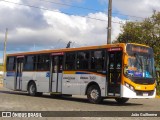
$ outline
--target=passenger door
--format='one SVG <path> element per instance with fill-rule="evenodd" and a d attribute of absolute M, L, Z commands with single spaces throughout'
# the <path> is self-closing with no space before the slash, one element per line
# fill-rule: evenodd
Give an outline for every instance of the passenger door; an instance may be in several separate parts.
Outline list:
<path fill-rule="evenodd" d="M 62 75 L 63 61 L 63 53 L 53 53 L 51 56 L 51 65 L 50 69 L 51 67 L 50 72 L 50 92 L 62 92 Z"/>
<path fill-rule="evenodd" d="M 110 48 L 108 51 L 108 82 L 107 80 L 108 86 L 108 96 L 120 96 L 120 91 L 121 81 L 122 65 L 122 48 Z"/>
<path fill-rule="evenodd" d="M 22 88 L 22 78 L 23 66 L 24 60 L 24 56 L 18 56 L 16 60 L 16 68 L 15 81 L 15 90 L 21 90 Z"/>

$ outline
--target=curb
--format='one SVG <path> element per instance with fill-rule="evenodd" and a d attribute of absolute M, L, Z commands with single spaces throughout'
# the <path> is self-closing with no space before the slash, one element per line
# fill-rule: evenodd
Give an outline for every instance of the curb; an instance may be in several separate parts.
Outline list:
<path fill-rule="evenodd" d="M 155 99 L 156 98 L 160 98 L 160 96 L 156 95 Z"/>

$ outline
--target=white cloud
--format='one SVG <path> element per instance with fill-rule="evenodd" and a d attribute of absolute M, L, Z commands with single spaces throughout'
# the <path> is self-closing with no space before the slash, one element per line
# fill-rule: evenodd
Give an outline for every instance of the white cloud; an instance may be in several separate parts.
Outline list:
<path fill-rule="evenodd" d="M 135 1 L 131 0 L 114 0 L 113 3 L 114 9 L 118 10 L 121 13 L 128 14 L 134 16 L 142 17 L 146 17 L 150 16 L 153 12 L 154 8 L 156 10 L 160 10 L 160 1 L 158 0 L 134 0 Z"/>
<path fill-rule="evenodd" d="M 48 49 L 60 47 L 65 47 L 68 42 L 68 41 L 72 41 L 76 47 L 79 46 L 93 45 L 97 45 L 106 44 L 107 38 L 107 21 L 106 22 L 90 19 L 87 17 L 93 18 L 97 18 L 105 20 L 107 20 L 107 17 L 104 13 L 98 12 L 100 13 L 90 13 L 88 16 L 84 17 L 77 16 L 73 15 L 68 15 L 64 14 L 59 11 L 59 13 L 57 12 L 47 11 L 43 11 L 42 15 L 44 20 L 48 26 L 40 29 L 34 29 L 31 27 L 24 27 L 26 26 L 18 27 L 14 28 L 13 30 L 9 32 L 8 39 L 7 50 L 10 51 L 21 51 L 34 50 L 35 45 L 37 49 Z M 112 40 L 115 40 L 120 31 L 120 24 L 114 23 L 113 22 L 113 27 L 112 32 L 113 30 L 112 36 Z M 115 17 L 114 16 L 113 21 L 119 21 L 122 20 L 116 17 Z"/>
<path fill-rule="evenodd" d="M 58 11 L 57 12 L 40 10 L 22 6 L 18 6 L 15 4 L 8 3 L 6 2 L 0 1 L 0 16 L 4 16 L 0 20 L 0 48 L 1 54 L 3 49 L 3 43 L 5 31 L 4 31 L 7 26 L 9 30 L 8 38 L 7 47 L 8 52 L 14 52 L 34 50 L 43 49 L 47 49 L 60 48 L 65 47 L 68 41 L 72 41 L 74 46 L 76 47 L 90 45 L 97 45 L 106 44 L 107 40 L 107 21 L 106 22 L 90 19 L 88 18 L 96 18 L 100 19 L 107 20 L 107 16 L 103 12 L 93 13 L 89 13 L 86 17 L 82 17 L 77 15 L 67 15 L 63 13 L 58 9 L 63 6 L 55 6 L 49 3 L 42 4 L 42 1 L 36 0 L 6 0 L 8 1 L 18 3 L 23 3 L 47 8 Z M 160 10 L 160 4 L 159 0 L 151 0 L 153 1 L 147 0 L 113 0 L 113 10 L 123 14 L 127 14 L 133 16 L 138 16 L 142 17 L 151 16 L 153 9 Z M 112 41 L 115 40 L 120 32 L 120 24 L 117 22 L 121 21 L 124 23 L 123 19 L 116 17 L 114 17 L 111 19 L 117 23 L 112 23 Z M 81 2 L 85 0 L 57 0 L 54 2 L 58 2 L 71 3 L 76 1 Z M 2 55 L 0 55 L 0 62 L 2 62 Z M 99 0 L 102 2 L 107 2 L 109 1 L 103 0 Z"/>
<path fill-rule="evenodd" d="M 87 16 L 86 17 L 74 16 L 73 15 L 71 16 L 61 13 L 56 13 L 49 11 L 45 11 L 44 14 L 45 18 L 49 24 L 53 27 L 53 32 L 54 30 L 55 35 L 61 36 L 64 40 L 66 39 L 67 41 L 70 40 L 74 41 L 83 45 L 85 44 L 92 45 L 105 44 L 107 36 L 106 37 L 107 32 L 106 27 L 107 29 L 107 21 L 106 22 L 90 19 L 87 17 L 93 18 L 97 18 L 105 20 L 107 20 L 107 17 L 104 13 L 98 12 L 100 13 L 91 13 Z M 114 25 L 113 23 L 113 30 L 112 38 L 115 39 L 120 31 L 120 24 L 115 23 Z M 122 20 L 116 17 L 112 19 L 115 21 L 120 21 Z"/>
<path fill-rule="evenodd" d="M 118 13 L 128 15 L 132 16 L 143 17 L 143 18 L 148 17 L 152 15 L 154 9 L 155 10 L 160 11 L 160 0 L 114 0 L 112 1 L 113 3 L 112 2 L 113 7 L 113 11 L 116 11 L 117 14 L 113 14 L 116 15 L 118 15 Z M 108 4 L 108 0 L 98 0 L 102 3 L 106 3 L 107 2 Z M 131 19 L 135 19 L 139 20 L 139 18 L 131 17 L 128 18 Z"/>
<path fill-rule="evenodd" d="M 63 13 L 62 13 L 57 9 L 56 9 L 58 12 L 40 10 L 36 9 L 21 7 L 14 7 L 8 6 L 8 8 L 4 7 L 0 4 L 0 15 L 4 17 L 0 19 L 0 24 L 1 28 L 5 29 L 7 25 L 9 29 L 8 39 L 7 44 L 7 49 L 8 53 L 13 52 L 25 51 L 43 49 L 49 49 L 66 47 L 66 45 L 68 41 L 72 41 L 74 46 L 76 47 L 90 45 L 97 45 L 106 44 L 107 42 L 107 21 L 106 22 L 90 19 L 88 18 L 96 18 L 100 19 L 107 20 L 107 18 L 106 14 L 102 13 L 103 12 L 94 13 L 90 13 L 84 17 L 79 16 L 75 15 L 67 15 Z M 113 22 L 112 33 L 112 40 L 115 40 L 118 35 L 120 31 L 120 24 L 114 23 Z M 123 21 L 123 20 L 117 17 L 113 17 L 113 21 L 118 21 L 116 22 Z M 0 32 L 0 39 L 4 40 L 4 32 Z M 3 41 L 0 41 L 0 49 L 2 52 L 3 46 Z M 21 2 L 19 1 L 14 1 L 17 2 Z"/>
<path fill-rule="evenodd" d="M 11 0 L 6 0 L 8 1 L 0 1 L 0 7 L 1 5 L 0 9 L 4 8 L 5 7 L 12 9 L 16 8 L 18 6 L 15 4 L 9 3 L 12 2 L 17 3 L 21 3 L 21 0 L 13 0 L 15 1 Z"/>

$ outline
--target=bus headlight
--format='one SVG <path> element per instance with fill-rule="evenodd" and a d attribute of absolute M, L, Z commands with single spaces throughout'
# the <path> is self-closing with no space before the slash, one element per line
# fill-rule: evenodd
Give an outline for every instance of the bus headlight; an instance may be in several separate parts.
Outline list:
<path fill-rule="evenodd" d="M 132 86 L 130 86 L 130 88 L 133 92 L 134 91 L 134 87 Z"/>
<path fill-rule="evenodd" d="M 127 87 L 133 91 L 134 91 L 134 87 L 125 82 L 125 86 Z"/>
<path fill-rule="evenodd" d="M 129 88 L 129 84 L 127 83 L 125 83 L 125 86 Z"/>

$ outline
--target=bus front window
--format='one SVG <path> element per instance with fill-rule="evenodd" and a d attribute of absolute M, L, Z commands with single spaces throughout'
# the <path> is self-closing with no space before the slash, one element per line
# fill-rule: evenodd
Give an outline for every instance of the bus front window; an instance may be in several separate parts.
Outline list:
<path fill-rule="evenodd" d="M 154 67 L 154 59 L 152 57 L 144 56 L 136 54 L 134 56 L 130 56 L 128 59 L 128 65 L 125 73 L 127 76 L 134 77 L 149 78 L 154 78 L 155 73 L 154 70 L 155 72 Z"/>

